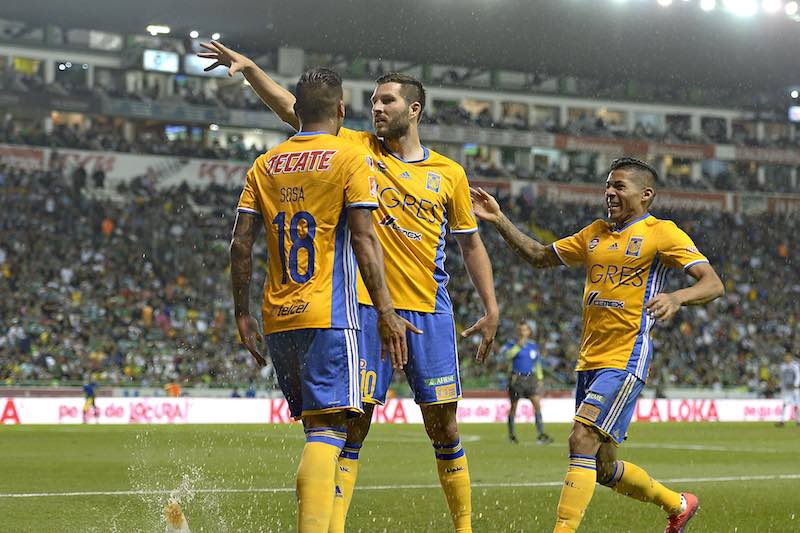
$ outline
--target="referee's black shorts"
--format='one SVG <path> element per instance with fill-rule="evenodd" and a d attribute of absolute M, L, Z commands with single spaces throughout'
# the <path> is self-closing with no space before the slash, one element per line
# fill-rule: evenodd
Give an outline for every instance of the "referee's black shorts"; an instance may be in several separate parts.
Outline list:
<path fill-rule="evenodd" d="M 533 375 L 529 375 L 512 373 L 509 382 L 508 392 L 511 401 L 519 400 L 521 398 L 530 398 L 534 396 L 539 396 L 542 392 L 539 386 L 539 380 Z"/>

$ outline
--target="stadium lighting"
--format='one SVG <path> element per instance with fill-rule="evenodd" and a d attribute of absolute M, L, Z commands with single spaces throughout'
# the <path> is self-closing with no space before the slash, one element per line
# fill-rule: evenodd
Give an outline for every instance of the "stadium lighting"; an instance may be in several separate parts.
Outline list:
<path fill-rule="evenodd" d="M 151 35 L 156 36 L 160 34 L 169 34 L 171 30 L 169 26 L 159 25 L 147 25 L 146 29 Z"/>
<path fill-rule="evenodd" d="M 66 70 L 66 66 L 62 63 L 58 65 L 58 70 L 62 71 Z"/>
<path fill-rule="evenodd" d="M 780 11 L 782 6 L 782 0 L 763 0 L 762 4 L 762 8 L 766 13 L 770 14 L 774 14 Z"/>
<path fill-rule="evenodd" d="M 743 17 L 751 16 L 756 14 L 758 10 L 758 5 L 756 0 L 724 0 L 724 4 L 727 10 L 736 16 Z"/>
<path fill-rule="evenodd" d="M 785 13 L 789 16 L 793 16 L 797 14 L 800 9 L 800 5 L 795 1 L 791 1 L 786 3 L 785 8 Z"/>
<path fill-rule="evenodd" d="M 218 40 L 221 38 L 221 34 L 218 32 L 216 32 L 212 34 L 211 37 L 213 40 Z"/>
<path fill-rule="evenodd" d="M 209 126 L 209 130 L 212 131 L 217 131 L 219 130 L 219 126 L 216 124 L 210 124 Z"/>
<path fill-rule="evenodd" d="M 195 39 L 197 39 L 199 36 L 199 32 L 196 30 L 192 30 L 189 34 L 190 38 Z"/>
<path fill-rule="evenodd" d="M 672 0 L 657 0 L 659 5 L 666 7 L 670 6 L 672 4 Z"/>
<path fill-rule="evenodd" d="M 792 90 L 790 94 L 791 98 L 796 99 L 799 97 L 800 97 L 800 91 L 796 90 Z"/>
<path fill-rule="evenodd" d="M 716 5 L 716 0 L 701 0 L 700 3 L 700 7 L 703 11 L 708 12 L 709 12 L 715 9 Z"/>

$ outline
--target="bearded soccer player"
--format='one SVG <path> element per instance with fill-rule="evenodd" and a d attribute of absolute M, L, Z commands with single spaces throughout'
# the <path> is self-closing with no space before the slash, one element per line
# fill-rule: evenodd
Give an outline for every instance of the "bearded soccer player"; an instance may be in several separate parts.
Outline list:
<path fill-rule="evenodd" d="M 374 405 L 385 402 L 394 369 L 403 368 L 422 412 L 425 427 L 433 446 L 440 480 L 456 532 L 471 532 L 471 492 L 467 460 L 461 444 L 456 417 L 457 402 L 461 396 L 455 329 L 451 303 L 446 287 L 449 277 L 444 268 L 446 231 L 454 234 L 461 250 L 466 268 L 484 304 L 485 315 L 461 335 L 467 336 L 477 332 L 483 336 L 475 358 L 481 363 L 494 342 L 498 318 L 491 264 L 479 235 L 473 214 L 466 174 L 460 165 L 423 146 L 417 129 L 425 106 L 425 90 L 418 80 L 402 74 L 389 74 L 378 79 L 372 98 L 375 134 L 342 129 L 339 136 L 367 149 L 375 163 L 380 207 L 374 214 L 377 234 L 386 255 L 386 282 L 400 315 L 424 332 L 409 339 L 408 359 L 393 367 L 389 360 L 381 360 L 378 342 L 370 326 L 376 319 L 375 303 L 361 286 L 359 292 L 359 306 L 364 344 L 362 362 L 362 390 L 365 414 L 349 423 L 347 441 L 341 456 L 338 487 L 342 493 L 340 520 L 330 530 L 341 533 L 356 481 L 359 452 L 369 430 Z M 213 41 L 200 56 L 217 60 L 208 69 L 227 65 L 230 74 L 241 70 L 261 99 L 288 124 L 298 128 L 293 95 L 271 79 L 250 60 Z"/>
<path fill-rule="evenodd" d="M 298 134 L 256 159 L 248 175 L 240 198 L 231 249 L 231 270 L 237 326 L 243 343 L 261 366 L 266 362 L 258 350 L 258 324 L 249 314 L 252 245 L 261 224 L 267 230 L 268 274 L 263 303 L 264 330 L 278 380 L 293 417 L 302 419 L 307 439 L 297 473 L 298 531 L 324 533 L 329 529 L 334 506 L 338 457 L 345 443 L 347 415 L 363 413 L 358 375 L 359 357 L 356 258 L 365 286 L 375 302 L 376 319 L 368 326 L 377 328 L 382 344 L 397 361 L 407 356 L 406 327 L 414 328 L 395 313 L 384 279 L 382 252 L 372 225 L 371 210 L 378 208 L 371 160 L 361 148 L 336 136 L 345 115 L 341 79 L 334 71 L 316 68 L 303 75 L 297 84 L 296 112 L 302 125 Z"/>
<path fill-rule="evenodd" d="M 648 163 L 632 158 L 623 158 L 613 162 L 604 187 L 608 221 L 598 220 L 573 235 L 546 246 L 526 236 L 507 219 L 493 197 L 481 189 L 472 190 L 476 216 L 493 224 L 514 251 L 536 268 L 583 265 L 587 271 L 583 299 L 583 334 L 577 370 L 576 411 L 572 432 L 569 438 L 570 461 L 557 510 L 555 533 L 576 531 L 593 495 L 596 482 L 635 499 L 656 504 L 668 514 L 667 533 L 681 533 L 698 508 L 698 499 L 692 494 L 674 492 L 652 478 L 639 465 L 617 460 L 617 447 L 623 442 L 638 396 L 644 386 L 653 353 L 650 331 L 656 323 L 670 320 L 683 305 L 705 304 L 721 296 L 725 290 L 717 274 L 689 237 L 671 221 L 658 219 L 647 212 L 656 194 L 657 173 Z M 661 293 L 669 268 L 681 269 L 697 280 L 692 286 L 669 293 Z"/>

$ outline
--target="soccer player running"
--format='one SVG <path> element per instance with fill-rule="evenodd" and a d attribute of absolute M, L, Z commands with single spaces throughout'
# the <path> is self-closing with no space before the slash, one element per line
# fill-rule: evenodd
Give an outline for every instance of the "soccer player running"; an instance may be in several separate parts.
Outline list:
<path fill-rule="evenodd" d="M 583 265 L 587 271 L 583 299 L 583 331 L 577 371 L 576 412 L 572 432 L 569 438 L 570 461 L 557 510 L 555 533 L 576 531 L 592 497 L 597 482 L 632 498 L 660 506 L 668 515 L 667 533 L 681 532 L 699 507 L 695 495 L 674 492 L 653 479 L 639 466 L 617 459 L 617 447 L 623 442 L 638 396 L 644 386 L 653 352 L 650 331 L 657 322 L 670 320 L 683 305 L 704 304 L 722 296 L 724 288 L 717 274 L 689 237 L 671 221 L 657 219 L 648 212 L 656 194 L 657 173 L 651 166 L 637 159 L 623 158 L 613 162 L 605 184 L 605 201 L 609 221 L 598 220 L 574 234 L 546 246 L 526 236 L 507 219 L 493 197 L 481 189 L 473 190 L 473 201 L 477 217 L 493 224 L 514 251 L 536 268 Z M 693 285 L 670 293 L 661 293 L 669 268 L 680 268 L 697 280 Z"/>
<path fill-rule="evenodd" d="M 249 293 L 252 268 L 251 250 L 260 226 L 266 227 L 268 275 L 263 298 L 263 326 L 278 381 L 293 417 L 302 419 L 306 440 L 297 474 L 298 530 L 303 533 L 327 533 L 335 501 L 335 481 L 338 457 L 345 442 L 347 415 L 363 413 L 358 374 L 359 359 L 356 258 L 366 287 L 375 303 L 376 315 L 375 325 L 385 349 L 397 361 L 407 356 L 406 328 L 415 329 L 395 313 L 384 279 L 382 250 L 373 229 L 371 211 L 378 207 L 372 176 L 374 169 L 364 150 L 336 136 L 345 116 L 341 78 L 331 70 L 319 68 L 305 73 L 298 82 L 295 108 L 301 124 L 299 133 L 256 159 L 247 177 L 238 205 L 238 212 L 231 244 L 231 272 L 236 321 L 242 341 L 261 367 L 266 363 L 256 344 L 261 340 L 257 322 L 249 313 Z"/>
<path fill-rule="evenodd" d="M 359 307 L 364 345 L 362 360 L 362 390 L 365 414 L 349 423 L 346 445 L 341 455 L 337 488 L 343 497 L 336 501 L 341 510 L 335 514 L 331 533 L 342 532 L 356 481 L 359 452 L 369 430 L 374 406 L 385 402 L 394 369 L 403 368 L 420 408 L 427 433 L 433 445 L 439 478 L 456 532 L 471 532 L 471 495 L 469 471 L 456 420 L 457 402 L 461 396 L 456 339 L 452 307 L 446 287 L 449 277 L 444 268 L 445 235 L 448 229 L 457 240 L 468 272 L 485 308 L 485 315 L 461 334 L 467 336 L 477 333 L 482 336 L 475 360 L 482 362 L 493 345 L 498 318 L 491 263 L 478 233 L 470 199 L 467 178 L 462 166 L 421 145 L 418 127 L 425 105 L 425 90 L 418 80 L 402 74 L 389 74 L 378 79 L 372 98 L 375 134 L 341 129 L 338 136 L 368 150 L 377 168 L 376 176 L 380 206 L 374 213 L 377 234 L 386 255 L 386 282 L 400 315 L 424 332 L 409 338 L 408 358 L 396 364 L 382 359 L 373 327 L 376 317 L 375 301 L 361 287 L 359 291 Z M 216 60 L 208 69 L 226 65 L 230 75 L 241 70 L 263 102 L 283 120 L 297 129 L 299 124 L 294 109 L 295 97 L 261 70 L 248 58 L 215 42 L 202 45 L 209 51 L 198 55 Z"/>
<path fill-rule="evenodd" d="M 775 424 L 779 427 L 783 427 L 786 421 L 791 415 L 792 407 L 795 411 L 795 420 L 797 425 L 800 426 L 800 362 L 796 361 L 790 352 L 785 353 L 784 360 L 779 369 L 779 375 L 783 405 L 780 422 Z"/>
<path fill-rule="evenodd" d="M 515 428 L 515 417 L 518 403 L 521 398 L 528 398 L 533 405 L 537 435 L 537 443 L 542 444 L 549 444 L 554 440 L 544 432 L 540 401 L 543 389 L 543 372 L 538 344 L 531 340 L 532 330 L 529 324 L 525 321 L 521 321 L 517 326 L 518 336 L 517 342 L 509 341 L 500 349 L 500 355 L 505 356 L 509 363 L 509 374 L 508 391 L 510 402 L 510 408 L 507 419 L 509 439 L 512 443 L 518 443 Z"/>

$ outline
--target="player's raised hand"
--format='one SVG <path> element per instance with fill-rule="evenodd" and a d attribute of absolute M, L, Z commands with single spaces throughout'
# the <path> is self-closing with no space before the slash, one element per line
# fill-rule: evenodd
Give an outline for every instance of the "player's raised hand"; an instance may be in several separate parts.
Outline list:
<path fill-rule="evenodd" d="M 485 315 L 472 326 L 464 330 L 461 335 L 465 337 L 478 333 L 482 336 L 475 358 L 478 363 L 482 363 L 491 352 L 495 338 L 498 322 L 498 317 L 489 315 Z"/>
<path fill-rule="evenodd" d="M 681 304 L 677 297 L 668 293 L 660 293 L 648 301 L 645 306 L 647 314 L 651 317 L 659 320 L 668 321 L 679 311 Z"/>
<path fill-rule="evenodd" d="M 249 315 L 236 316 L 237 326 L 242 343 L 248 350 L 257 363 L 260 368 L 266 366 L 266 360 L 260 353 L 258 349 L 258 343 L 262 342 L 263 338 L 259 330 L 259 325 L 255 318 Z"/>
<path fill-rule="evenodd" d="M 208 59 L 212 59 L 216 62 L 205 68 L 204 71 L 209 71 L 221 66 L 228 68 L 228 76 L 232 76 L 237 72 L 243 71 L 245 68 L 249 68 L 255 66 L 254 62 L 246 56 L 227 47 L 218 41 L 211 40 L 210 43 L 200 43 L 200 46 L 209 51 L 207 52 L 198 52 L 197 56 Z"/>
<path fill-rule="evenodd" d="M 502 213 L 499 204 L 493 196 L 481 188 L 477 188 L 469 187 L 473 205 L 473 211 L 479 219 L 492 223 L 496 222 L 500 217 Z"/>
<path fill-rule="evenodd" d="M 408 363 L 408 354 L 406 334 L 408 330 L 418 335 L 423 332 L 406 320 L 398 315 L 394 310 L 389 312 L 379 313 L 378 324 L 378 328 L 382 346 L 382 360 L 388 353 L 394 369 L 401 369 Z"/>

